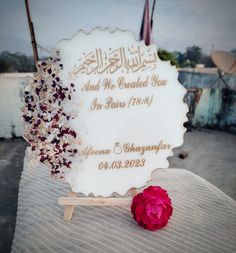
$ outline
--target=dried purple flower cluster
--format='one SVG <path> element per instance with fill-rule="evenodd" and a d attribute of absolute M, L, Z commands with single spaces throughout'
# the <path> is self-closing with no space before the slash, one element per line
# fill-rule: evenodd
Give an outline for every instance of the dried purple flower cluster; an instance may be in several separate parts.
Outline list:
<path fill-rule="evenodd" d="M 63 178 L 64 170 L 71 167 L 73 159 L 77 153 L 76 142 L 78 142 L 78 138 L 76 132 L 68 126 L 68 121 L 74 118 L 64 111 L 64 104 L 70 100 L 72 94 L 75 90 L 73 82 L 69 87 L 65 87 L 62 83 L 60 76 L 60 72 L 63 67 L 58 57 L 52 57 L 45 61 L 41 62 L 38 66 L 38 70 L 34 75 L 34 80 L 26 87 L 24 97 L 23 119 L 25 126 L 25 139 L 31 144 L 32 150 L 38 156 L 40 161 L 50 166 L 52 176 L 58 178 Z"/>

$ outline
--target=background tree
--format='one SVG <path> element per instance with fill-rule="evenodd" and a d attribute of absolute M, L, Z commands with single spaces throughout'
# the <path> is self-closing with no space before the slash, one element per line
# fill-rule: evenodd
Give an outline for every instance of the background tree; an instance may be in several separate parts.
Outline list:
<path fill-rule="evenodd" d="M 187 47 L 186 52 L 186 59 L 187 59 L 191 62 L 196 64 L 201 63 L 203 55 L 202 50 L 203 49 L 197 46 L 190 46 L 192 47 Z"/>
<path fill-rule="evenodd" d="M 178 51 L 176 51 L 173 53 L 175 56 L 175 57 L 177 60 L 180 67 L 183 67 L 186 60 L 186 54 Z"/>
<path fill-rule="evenodd" d="M 212 68 L 212 67 L 216 67 L 211 58 L 209 55 L 203 55 L 201 61 L 201 63 L 205 65 L 205 67 Z"/>
<path fill-rule="evenodd" d="M 34 66 L 33 57 L 31 56 L 27 56 L 23 54 L 16 52 L 18 53 L 11 53 L 7 51 L 5 51 L 0 54 L 0 72 L 31 72 L 34 70 Z"/>
<path fill-rule="evenodd" d="M 160 59 L 166 61 L 170 60 L 171 64 L 177 66 L 175 67 L 179 67 L 179 64 L 174 54 L 170 52 L 169 52 L 166 50 L 161 49 L 159 50 L 158 51 L 158 55 Z"/>
<path fill-rule="evenodd" d="M 233 48 L 230 52 L 234 55 L 236 56 L 236 47 L 234 50 Z"/>
<path fill-rule="evenodd" d="M 0 73 L 2 73 L 9 72 L 10 68 L 10 67 L 4 60 L 0 59 Z"/>

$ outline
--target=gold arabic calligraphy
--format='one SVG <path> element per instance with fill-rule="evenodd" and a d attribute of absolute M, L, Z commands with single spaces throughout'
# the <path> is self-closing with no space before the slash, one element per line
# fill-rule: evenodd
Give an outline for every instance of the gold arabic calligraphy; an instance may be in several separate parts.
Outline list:
<path fill-rule="evenodd" d="M 157 53 L 151 52 L 151 48 L 147 49 L 145 47 L 145 51 L 141 51 L 140 46 L 136 47 L 132 46 L 125 48 L 120 46 L 118 49 L 112 50 L 111 48 L 107 51 L 102 50 L 101 48 L 97 48 L 93 51 L 86 54 L 84 52 L 84 57 L 82 57 L 83 61 L 78 66 L 76 65 L 74 66 L 73 73 L 74 75 L 79 74 L 88 74 L 86 75 L 95 74 L 100 74 L 104 73 L 108 74 L 112 74 L 120 68 L 122 72 L 126 71 L 126 73 L 130 72 L 136 72 L 140 70 L 143 71 L 147 69 L 152 69 L 156 68 L 158 58 L 157 57 Z M 81 59 L 78 60 L 81 62 Z"/>

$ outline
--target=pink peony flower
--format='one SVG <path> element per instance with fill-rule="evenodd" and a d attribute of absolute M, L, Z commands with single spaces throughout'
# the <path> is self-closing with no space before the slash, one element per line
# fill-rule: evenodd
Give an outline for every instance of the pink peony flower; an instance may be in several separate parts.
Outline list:
<path fill-rule="evenodd" d="M 143 192 L 138 194 L 133 198 L 131 206 L 131 210 L 133 217 L 137 222 L 141 226 L 146 229 L 151 230 L 156 230 L 166 226 L 171 215 L 172 215 L 173 209 L 171 204 L 171 200 L 168 195 L 167 191 L 158 186 L 150 186 L 143 191 Z"/>

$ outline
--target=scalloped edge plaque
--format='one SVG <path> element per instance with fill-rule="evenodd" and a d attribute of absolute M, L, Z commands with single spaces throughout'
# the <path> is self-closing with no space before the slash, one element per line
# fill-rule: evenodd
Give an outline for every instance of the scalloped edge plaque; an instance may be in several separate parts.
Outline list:
<path fill-rule="evenodd" d="M 57 74 L 60 81 L 61 89 L 65 89 L 65 98 L 60 104 L 63 121 L 58 120 L 62 126 L 67 124 L 67 129 L 59 133 L 60 139 L 58 144 L 62 150 L 59 156 L 57 171 L 63 170 L 62 174 L 70 185 L 73 192 L 88 194 L 92 193 L 96 196 L 109 197 L 114 191 L 124 196 L 128 190 L 134 187 L 139 188 L 145 185 L 151 178 L 152 172 L 159 168 L 168 168 L 167 158 L 173 154 L 172 149 L 179 146 L 183 143 L 183 136 L 186 130 L 182 125 L 186 120 L 187 107 L 183 100 L 186 90 L 177 80 L 178 73 L 175 67 L 171 66 L 169 62 L 161 61 L 157 54 L 157 49 L 155 45 L 146 46 L 143 41 L 136 41 L 132 32 L 126 31 L 95 28 L 89 34 L 79 30 L 70 40 L 61 40 L 55 48 L 62 68 L 58 69 Z M 35 144 L 36 150 L 41 144 L 39 139 Z M 65 159 L 65 165 L 60 161 L 61 156 Z M 50 151 L 50 142 L 46 140 Z M 50 80 L 49 87 L 54 80 Z"/>

